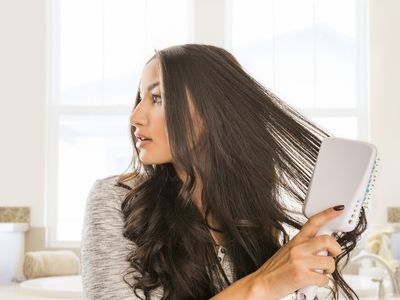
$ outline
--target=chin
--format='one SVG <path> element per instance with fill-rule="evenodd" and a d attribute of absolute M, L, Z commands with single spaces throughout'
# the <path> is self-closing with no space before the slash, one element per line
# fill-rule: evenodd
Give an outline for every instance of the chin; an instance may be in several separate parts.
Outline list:
<path fill-rule="evenodd" d="M 157 165 L 169 163 L 171 162 L 171 160 L 165 159 L 166 160 L 160 159 L 152 159 L 140 158 L 141 163 L 144 165 Z"/>

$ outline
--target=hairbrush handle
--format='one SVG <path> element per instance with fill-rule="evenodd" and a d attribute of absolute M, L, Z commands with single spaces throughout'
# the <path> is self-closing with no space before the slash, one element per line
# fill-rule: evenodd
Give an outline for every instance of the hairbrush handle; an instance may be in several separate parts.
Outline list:
<path fill-rule="evenodd" d="M 297 292 L 297 300 L 309 300 L 309 299 L 313 300 L 315 297 L 317 293 L 318 289 L 318 285 L 312 285 L 301 288 Z M 317 233 L 315 236 L 326 235 L 331 235 L 332 231 L 328 228 L 326 228 L 322 227 Z M 317 255 L 321 256 L 325 256 L 329 255 L 327 250 L 322 250 L 317 253 Z M 323 273 L 323 269 L 315 269 L 316 272 Z"/>

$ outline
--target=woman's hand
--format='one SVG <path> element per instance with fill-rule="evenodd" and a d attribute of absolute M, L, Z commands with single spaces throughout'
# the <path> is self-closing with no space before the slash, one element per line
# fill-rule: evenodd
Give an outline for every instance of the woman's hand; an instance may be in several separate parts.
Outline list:
<path fill-rule="evenodd" d="M 288 295 L 305 286 L 311 285 L 326 286 L 329 282 L 328 274 L 334 272 L 335 268 L 335 261 L 333 257 L 337 256 L 342 252 L 340 244 L 330 235 L 323 235 L 315 237 L 315 235 L 322 226 L 330 220 L 341 214 L 342 211 L 337 211 L 332 208 L 329 208 L 309 218 L 299 232 L 286 244 L 281 248 L 253 274 L 252 299 L 281 299 Z M 322 250 L 328 250 L 328 256 L 320 256 L 316 254 Z M 314 269 L 325 269 L 324 273 L 318 273 Z"/>

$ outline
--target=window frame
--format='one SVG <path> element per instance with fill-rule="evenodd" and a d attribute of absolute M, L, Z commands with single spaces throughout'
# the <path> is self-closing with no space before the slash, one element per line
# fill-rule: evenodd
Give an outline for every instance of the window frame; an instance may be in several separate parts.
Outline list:
<path fill-rule="evenodd" d="M 104 106 L 85 106 L 60 105 L 59 100 L 59 73 L 60 51 L 59 47 L 60 27 L 59 0 L 48 1 L 47 8 L 48 24 L 47 29 L 48 51 L 46 88 L 48 96 L 46 100 L 46 124 L 45 129 L 46 133 L 45 153 L 46 157 L 45 168 L 45 225 L 46 229 L 45 246 L 52 248 L 80 248 L 80 241 L 61 241 L 56 239 L 57 226 L 58 222 L 57 214 L 58 210 L 58 150 L 59 136 L 58 127 L 60 116 L 67 114 L 85 114 L 89 113 L 105 115 L 125 114 L 133 108 L 126 105 Z M 369 122 L 370 118 L 369 107 L 369 95 L 368 86 L 369 82 L 368 67 L 368 17 L 368 1 L 357 0 L 356 8 L 358 24 L 357 45 L 358 58 L 357 63 L 358 80 L 357 85 L 357 105 L 355 109 L 305 109 L 297 108 L 301 113 L 311 117 L 315 116 L 322 117 L 355 116 L 358 120 L 358 139 L 369 140 Z M 198 43 L 211 43 L 223 47 L 230 46 L 230 19 L 231 9 L 229 0 L 220 0 L 219 4 L 213 6 L 214 14 L 208 14 L 209 5 L 208 1 L 196 0 L 190 0 L 188 8 L 191 12 L 192 24 L 190 25 L 191 39 Z M 212 26 L 222 28 L 224 30 L 212 30 Z"/>

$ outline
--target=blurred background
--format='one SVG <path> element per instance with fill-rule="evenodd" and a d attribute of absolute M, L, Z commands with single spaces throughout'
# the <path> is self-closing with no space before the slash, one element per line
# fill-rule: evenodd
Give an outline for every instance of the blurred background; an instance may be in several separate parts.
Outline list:
<path fill-rule="evenodd" d="M 269 89 L 334 135 L 368 141 L 376 145 L 380 159 L 377 180 L 369 210 L 369 221 L 372 228 L 399 222 L 400 192 L 395 188 L 399 184 L 400 112 L 399 90 L 400 48 L 399 20 L 400 1 L 392 0 L 182 0 L 13 0 L 0 0 L 0 131 L 1 135 L 0 162 L 0 217 L 5 222 L 25 220 L 30 226 L 26 234 L 25 251 L 48 249 L 71 249 L 79 255 L 80 240 L 85 202 L 90 188 L 96 179 L 121 173 L 129 167 L 132 151 L 128 123 L 143 66 L 156 49 L 183 43 L 206 43 L 223 47 L 234 54 L 250 74 Z"/>

